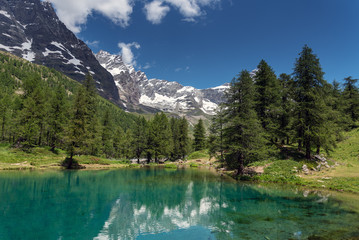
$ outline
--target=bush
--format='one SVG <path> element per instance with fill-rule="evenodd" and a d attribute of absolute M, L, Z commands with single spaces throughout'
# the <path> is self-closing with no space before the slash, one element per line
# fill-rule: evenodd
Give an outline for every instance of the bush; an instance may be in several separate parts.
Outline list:
<path fill-rule="evenodd" d="M 198 164 L 194 163 L 190 163 L 190 167 L 197 168 L 198 166 Z"/>
<path fill-rule="evenodd" d="M 209 155 L 206 150 L 200 150 L 202 151 L 197 151 L 190 154 L 189 154 L 188 158 L 189 160 L 198 159 L 205 158 L 209 158 Z"/>
<path fill-rule="evenodd" d="M 165 164 L 164 167 L 166 168 L 170 168 L 174 169 L 177 168 L 177 165 L 172 163 L 168 164 Z"/>

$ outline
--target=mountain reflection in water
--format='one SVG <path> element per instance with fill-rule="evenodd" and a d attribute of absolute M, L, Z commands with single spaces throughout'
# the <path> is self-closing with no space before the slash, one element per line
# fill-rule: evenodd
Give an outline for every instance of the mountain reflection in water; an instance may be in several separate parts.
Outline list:
<path fill-rule="evenodd" d="M 343 239 L 359 235 L 359 215 L 355 212 L 346 210 L 341 202 L 327 194 L 311 194 L 307 192 L 288 190 L 277 187 L 273 188 L 227 181 L 208 171 L 192 170 L 166 170 L 155 168 L 148 169 L 100 171 L 18 172 L 4 172 L 0 174 L 0 239 L 137 239 L 141 240 L 150 239 L 265 239 L 305 239 L 312 237 L 327 239 Z"/>

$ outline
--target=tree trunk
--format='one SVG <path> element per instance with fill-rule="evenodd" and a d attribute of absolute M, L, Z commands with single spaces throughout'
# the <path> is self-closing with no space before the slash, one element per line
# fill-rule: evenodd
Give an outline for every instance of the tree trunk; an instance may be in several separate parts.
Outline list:
<path fill-rule="evenodd" d="M 147 153 L 147 164 L 149 164 L 151 160 L 152 157 L 150 153 Z"/>
<path fill-rule="evenodd" d="M 40 132 L 38 141 L 38 145 L 41 146 L 42 138 L 43 125 L 41 123 L 40 128 Z"/>
<path fill-rule="evenodd" d="M 243 154 L 241 153 L 238 158 L 238 170 L 237 168 L 238 172 L 237 175 L 243 175 L 244 171 L 244 163 Z"/>
<path fill-rule="evenodd" d="M 298 140 L 298 151 L 301 151 L 302 149 L 302 140 Z"/>
<path fill-rule="evenodd" d="M 5 117 L 3 117 L 2 126 L 2 140 L 5 140 Z"/>
<path fill-rule="evenodd" d="M 317 145 L 317 147 L 316 154 L 319 155 L 320 154 L 320 150 L 321 146 L 319 145 Z"/>
<path fill-rule="evenodd" d="M 306 151 L 306 159 L 311 159 L 311 145 L 309 140 L 308 139 L 305 143 Z"/>

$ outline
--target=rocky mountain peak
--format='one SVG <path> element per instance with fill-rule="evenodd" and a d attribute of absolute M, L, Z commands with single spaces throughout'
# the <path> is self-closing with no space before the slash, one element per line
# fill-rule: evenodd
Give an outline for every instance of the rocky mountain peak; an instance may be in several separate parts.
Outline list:
<path fill-rule="evenodd" d="M 141 71 L 136 71 L 134 67 L 126 65 L 122 60 L 121 55 L 113 55 L 101 50 L 96 56 L 101 65 L 107 69 L 113 76 L 121 99 L 130 104 L 137 106 L 145 106 L 164 111 L 180 114 L 196 114 L 194 115 L 207 114 L 212 115 L 222 100 L 224 92 L 229 86 L 229 84 L 224 85 L 214 88 L 200 90 L 190 86 L 184 86 L 176 82 L 158 79 L 148 79 L 145 73 Z"/>
<path fill-rule="evenodd" d="M 86 73 L 92 74 L 95 80 L 98 88 L 101 95 L 117 103 L 119 99 L 117 88 L 114 83 L 112 75 L 103 68 L 98 62 L 92 52 L 85 43 L 77 38 L 58 18 L 55 11 L 50 2 L 37 0 L 0 0 L 0 50 L 6 51 L 32 62 L 53 68 L 80 82 L 84 80 Z"/>

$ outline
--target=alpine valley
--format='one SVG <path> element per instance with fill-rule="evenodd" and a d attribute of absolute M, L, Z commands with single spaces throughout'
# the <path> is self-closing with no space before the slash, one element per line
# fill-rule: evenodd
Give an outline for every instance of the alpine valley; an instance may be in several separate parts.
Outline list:
<path fill-rule="evenodd" d="M 229 84 L 207 89 L 199 89 L 189 86 L 184 86 L 176 82 L 157 79 L 148 79 L 144 72 L 135 70 L 133 66 L 125 64 L 120 55 L 113 55 L 105 51 L 100 51 L 95 55 L 88 46 L 66 27 L 59 19 L 50 2 L 37 0 L 0 0 L 0 50 L 6 51 L 23 58 L 31 62 L 53 68 L 63 73 L 73 79 L 82 82 L 85 78 L 86 73 L 90 73 L 96 81 L 96 87 L 101 95 L 128 111 L 147 112 L 165 111 L 183 116 L 204 116 L 213 115 L 218 105 L 222 100 L 225 91 L 229 86 Z"/>

